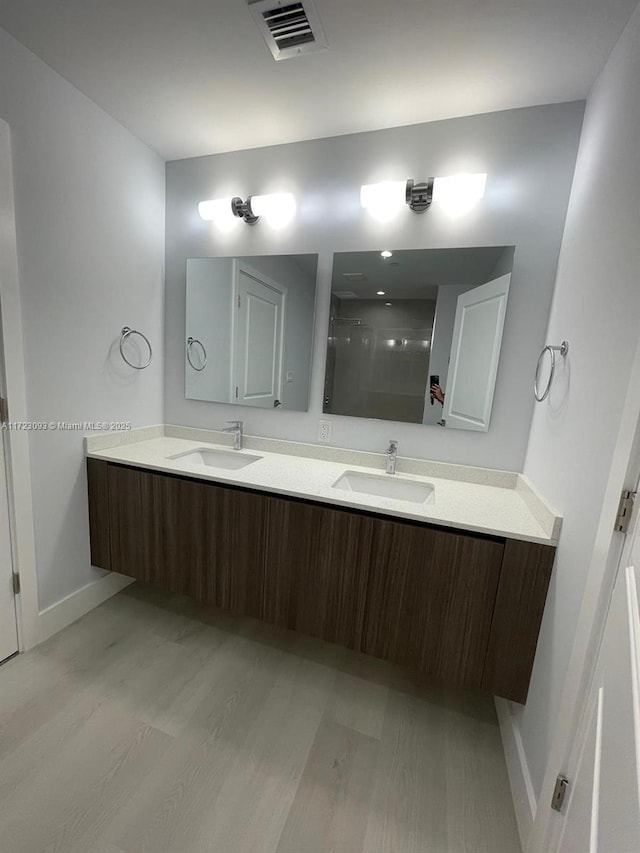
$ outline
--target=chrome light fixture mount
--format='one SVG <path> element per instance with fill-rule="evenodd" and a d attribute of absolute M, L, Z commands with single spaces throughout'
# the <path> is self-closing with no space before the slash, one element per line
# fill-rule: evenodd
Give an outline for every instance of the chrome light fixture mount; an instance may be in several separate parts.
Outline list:
<path fill-rule="evenodd" d="M 362 185 L 360 195 L 361 206 L 369 211 L 373 218 L 381 222 L 387 222 L 392 218 L 406 205 L 412 212 L 421 213 L 429 209 L 433 201 L 449 215 L 457 216 L 468 212 L 484 196 L 487 174 L 482 172 L 477 174 L 461 174 L 439 177 L 429 177 L 425 182 L 416 182 L 412 179 L 404 180 L 387 180 L 379 183 Z"/>
<path fill-rule="evenodd" d="M 405 197 L 406 203 L 413 212 L 420 213 L 424 213 L 430 206 L 433 199 L 434 177 L 430 177 L 426 182 L 415 183 L 412 179 L 407 179 Z"/>
<path fill-rule="evenodd" d="M 221 231 L 228 231 L 241 220 L 248 224 L 253 225 L 263 218 L 271 228 L 278 229 L 285 227 L 292 219 L 295 214 L 296 206 L 295 198 L 291 193 L 283 192 L 277 192 L 261 195 L 249 195 L 245 202 L 239 197 L 227 197 L 207 200 L 199 203 L 198 208 L 199 214 L 204 220 L 213 221 Z"/>
<path fill-rule="evenodd" d="M 253 212 L 251 205 L 252 196 L 248 196 L 246 201 L 244 201 L 239 197 L 233 197 L 231 200 L 231 208 L 233 215 L 244 220 L 247 224 L 252 225 L 256 224 L 260 217 Z"/>

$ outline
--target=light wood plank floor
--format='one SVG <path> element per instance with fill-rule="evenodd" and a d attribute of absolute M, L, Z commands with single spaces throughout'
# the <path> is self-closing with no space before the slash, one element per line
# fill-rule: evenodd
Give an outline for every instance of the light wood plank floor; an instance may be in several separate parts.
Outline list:
<path fill-rule="evenodd" d="M 393 666 L 315 640 L 229 615 L 135 584 L 36 649 L 0 666 L 0 850 L 10 853 L 520 853 L 492 697 L 428 684 Z"/>

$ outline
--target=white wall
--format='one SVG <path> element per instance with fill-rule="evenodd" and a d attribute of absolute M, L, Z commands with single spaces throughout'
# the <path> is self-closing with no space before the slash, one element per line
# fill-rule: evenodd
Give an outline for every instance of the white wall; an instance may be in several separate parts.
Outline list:
<path fill-rule="evenodd" d="M 0 29 L 0 115 L 10 126 L 14 175 L 19 277 L 23 324 L 28 416 L 34 421 L 129 420 L 136 426 L 162 421 L 163 408 L 163 255 L 164 167 L 160 158 L 17 42 Z M 30 448 L 40 609 L 45 608 L 103 574 L 90 567 L 85 474 L 81 432 L 49 431 L 30 435 Z M 147 371 L 126 370 L 117 353 L 118 333 L 124 324 L 142 329 L 154 345 L 154 361 Z"/>
<path fill-rule="evenodd" d="M 606 548 L 593 554 L 597 526 L 604 512 L 612 519 L 616 508 L 603 505 L 634 355 L 640 339 L 640 29 L 640 6 L 631 20 L 589 97 L 561 252 L 556 285 L 546 340 L 554 345 L 567 338 L 571 346 L 566 365 L 547 402 L 535 408 L 524 472 L 565 517 L 527 705 L 515 715 L 535 793 L 539 792 L 549 752 L 587 573 L 593 559 L 604 566 Z"/>
<path fill-rule="evenodd" d="M 488 433 L 471 433 L 425 426 L 331 416 L 335 445 L 382 451 L 392 431 L 402 454 L 520 471 L 524 458 L 532 409 L 531 381 L 536 358 L 544 337 L 584 105 L 573 103 L 495 113 L 394 129 L 172 162 L 167 165 L 166 346 L 166 421 L 213 428 L 236 414 L 230 406 L 184 400 L 184 261 L 189 257 L 319 252 L 319 284 L 310 412 L 245 410 L 246 432 L 314 442 L 322 407 L 332 255 L 333 251 L 499 245 L 517 245 L 491 429 Z M 420 217 L 406 210 L 390 224 L 375 223 L 359 206 L 359 185 L 388 177 L 424 179 L 430 174 L 445 175 L 462 171 L 489 173 L 486 198 L 470 215 L 454 221 L 435 207 Z M 279 189 L 292 191 L 300 202 L 296 218 L 289 227 L 277 233 L 261 222 L 251 228 L 243 224 L 226 236 L 198 217 L 197 205 L 202 199 L 266 192 Z"/>

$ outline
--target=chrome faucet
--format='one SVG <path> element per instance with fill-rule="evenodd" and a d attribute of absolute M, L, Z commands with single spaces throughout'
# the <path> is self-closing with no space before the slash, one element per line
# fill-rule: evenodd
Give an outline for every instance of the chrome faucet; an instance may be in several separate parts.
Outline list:
<path fill-rule="evenodd" d="M 391 440 L 386 452 L 386 474 L 395 474 L 396 470 L 398 442 L 393 440 Z"/>
<path fill-rule="evenodd" d="M 232 426 L 223 428 L 223 432 L 234 433 L 234 441 L 233 450 L 243 450 L 243 421 L 239 420 L 234 421 L 227 421 L 227 423 L 232 424 Z"/>

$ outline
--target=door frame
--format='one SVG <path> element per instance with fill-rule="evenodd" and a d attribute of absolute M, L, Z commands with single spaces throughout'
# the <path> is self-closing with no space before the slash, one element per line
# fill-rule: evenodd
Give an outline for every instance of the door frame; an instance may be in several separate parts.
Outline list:
<path fill-rule="evenodd" d="M 9 125 L 0 118 L 0 213 L 4 226 L 0 231 L 0 304 L 3 350 L 3 368 L 2 384 L 8 403 L 10 421 L 27 421 L 27 406 L 23 332 L 20 299 L 12 162 Z M 24 651 L 39 643 L 40 628 L 32 494 L 29 446 L 29 432 L 22 430 L 7 430 L 5 434 L 7 477 L 13 571 L 20 575 L 21 591 L 16 597 L 16 608 L 19 650 Z"/>
<path fill-rule="evenodd" d="M 558 773 L 565 772 L 579 736 L 605 626 L 614 585 L 620 563 L 624 555 L 627 535 L 613 531 L 621 492 L 624 488 L 634 491 L 640 474 L 640 340 L 634 358 L 617 434 L 617 438 L 589 567 L 578 623 L 549 756 L 531 833 L 523 853 L 552 853 L 557 845 L 562 825 L 563 814 L 552 810 L 550 804 Z M 634 515 L 640 513 L 640 500 L 636 500 Z"/>
<path fill-rule="evenodd" d="M 244 273 L 250 277 L 270 288 L 282 295 L 282 312 L 280 342 L 280 361 L 278 369 L 278 384 L 276 397 L 281 400 L 283 383 L 283 372 L 285 353 L 286 329 L 288 294 L 287 287 L 246 263 L 243 259 L 233 258 L 232 315 L 231 350 L 232 356 L 230 360 L 230 402 L 235 405 L 235 398 L 234 389 L 237 384 L 236 351 L 236 346 L 238 338 L 238 323 L 237 302 L 239 291 L 239 281 L 240 273 Z"/>

